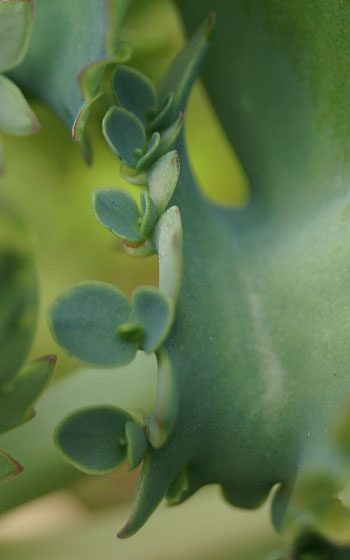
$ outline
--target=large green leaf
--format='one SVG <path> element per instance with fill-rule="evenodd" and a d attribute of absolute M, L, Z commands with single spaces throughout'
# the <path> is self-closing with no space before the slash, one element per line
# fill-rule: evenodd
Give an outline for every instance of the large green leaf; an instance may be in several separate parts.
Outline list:
<path fill-rule="evenodd" d="M 248 508 L 260 506 L 275 483 L 293 484 L 297 471 L 305 483 L 297 496 L 306 498 L 319 471 L 313 468 L 311 480 L 306 477 L 307 470 L 320 464 L 320 456 L 326 472 L 331 472 L 335 451 L 331 428 L 338 411 L 350 396 L 349 357 L 349 324 L 350 302 L 348 293 L 350 224 L 348 219 L 350 172 L 347 146 L 349 130 L 348 84 L 350 5 L 324 2 L 295 2 L 246 0 L 203 2 L 185 0 L 178 2 L 192 31 L 209 8 L 217 8 L 218 28 L 203 76 L 225 127 L 238 150 L 252 184 L 252 201 L 245 210 L 221 209 L 210 204 L 201 197 L 188 161 L 183 137 L 176 145 L 182 171 L 172 200 L 180 211 L 184 237 L 181 286 L 174 325 L 164 346 L 174 375 L 173 393 L 178 395 L 178 412 L 170 435 L 145 458 L 130 519 L 120 536 L 133 535 L 185 468 L 186 480 L 176 501 L 183 501 L 199 488 L 211 482 L 219 482 L 229 503 Z M 316 527 L 342 546 L 350 541 L 345 522 L 341 527 L 331 505 L 338 492 L 330 492 L 328 506 L 315 514 L 311 503 L 298 510 L 292 527 L 305 523 L 306 516 L 315 520 Z M 344 461 L 335 476 L 339 488 L 344 488 Z M 279 519 L 289 519 L 287 502 L 279 512 Z M 160 254 L 171 255 L 171 245 Z"/>
<path fill-rule="evenodd" d="M 350 305 L 348 286 L 350 254 L 349 186 L 350 172 L 348 153 L 350 83 L 347 79 L 350 47 L 350 5 L 344 2 L 263 0 L 179 0 L 189 28 L 196 26 L 209 7 L 217 7 L 219 26 L 204 78 L 229 136 L 237 148 L 252 185 L 252 200 L 244 210 L 216 207 L 202 197 L 191 169 L 181 128 L 182 111 L 177 121 L 171 125 L 185 102 L 209 38 L 208 27 L 204 25 L 177 60 L 164 83 L 165 123 L 171 126 L 159 135 L 163 151 L 177 149 L 181 171 L 172 200 L 173 205 L 161 215 L 152 238 L 159 257 L 159 289 L 176 302 L 175 323 L 157 354 L 159 369 L 158 392 L 154 413 L 146 420 L 148 438 L 151 444 L 143 463 L 130 519 L 119 535 L 125 538 L 138 530 L 165 495 L 171 503 L 183 502 L 204 484 L 219 483 L 228 503 L 250 509 L 261 505 L 275 484 L 281 485 L 274 502 L 275 523 L 293 532 L 311 523 L 333 541 L 332 546 L 348 546 L 350 533 L 337 521 L 345 519 L 332 504 L 343 484 L 348 462 L 332 431 L 338 412 L 350 397 L 349 357 Z M 326 507 L 318 501 L 310 498 L 321 464 L 333 484 L 324 486 L 327 491 Z M 138 325 L 130 322 L 128 336 L 139 334 Z M 134 151 L 133 169 L 143 148 Z"/>
<path fill-rule="evenodd" d="M 28 52 L 23 62 L 12 74 L 16 82 L 32 95 L 39 97 L 52 107 L 59 116 L 68 126 L 72 127 L 75 120 L 81 117 L 85 120 L 84 108 L 96 95 L 103 72 L 107 64 L 127 59 L 129 55 L 127 50 L 120 45 L 119 29 L 129 0 L 82 0 L 53 2 L 45 0 L 36 0 L 33 33 Z M 83 130 L 76 121 L 74 133 L 82 139 Z"/>

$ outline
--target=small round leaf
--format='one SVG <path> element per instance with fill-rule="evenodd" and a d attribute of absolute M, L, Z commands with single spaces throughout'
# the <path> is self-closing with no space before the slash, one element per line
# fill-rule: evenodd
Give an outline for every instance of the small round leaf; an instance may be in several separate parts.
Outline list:
<path fill-rule="evenodd" d="M 49 314 L 49 320 L 52 333 L 56 340 L 68 354 L 86 363 L 108 367 L 122 365 L 128 363 L 134 358 L 137 348 L 137 344 L 120 336 L 117 331 L 118 326 L 129 321 L 131 307 L 127 299 L 121 291 L 112 285 L 102 282 L 87 281 L 78 284 L 62 292 L 52 305 Z"/>
<path fill-rule="evenodd" d="M 157 104 L 157 93 L 154 85 L 147 77 L 140 72 L 127 66 L 119 65 L 113 75 L 112 80 L 112 84 L 116 95 L 120 105 L 137 116 L 141 120 L 143 124 L 146 124 L 149 111 L 155 108 Z"/>
<path fill-rule="evenodd" d="M 132 195 L 124 189 L 115 187 L 109 188 L 100 188 L 95 190 L 92 195 L 94 212 L 97 219 L 102 225 L 124 240 L 134 243 L 143 240 L 138 227 L 140 215 L 137 204 Z"/>
<path fill-rule="evenodd" d="M 82 471 L 91 474 L 105 474 L 118 468 L 125 460 L 127 453 L 127 444 L 125 434 L 125 425 L 133 419 L 128 413 L 116 407 L 110 406 L 97 406 L 77 410 L 64 419 L 55 431 L 55 442 L 67 460 Z"/>
<path fill-rule="evenodd" d="M 103 133 L 112 151 L 125 163 L 130 166 L 135 166 L 137 162 L 135 155 L 135 150 L 139 149 L 143 152 L 146 146 L 146 133 L 143 125 L 139 118 L 134 114 L 120 107 L 111 107 L 107 112 L 103 120 Z"/>

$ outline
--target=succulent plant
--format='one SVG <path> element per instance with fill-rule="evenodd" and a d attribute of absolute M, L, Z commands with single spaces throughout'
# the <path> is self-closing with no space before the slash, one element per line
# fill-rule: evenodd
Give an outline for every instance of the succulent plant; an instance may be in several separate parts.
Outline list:
<path fill-rule="evenodd" d="M 109 146 L 121 162 L 121 173 L 126 180 L 141 187 L 139 202 L 120 187 L 97 188 L 93 194 L 93 210 L 99 223 L 121 239 L 128 254 L 141 257 L 156 253 L 159 260 L 159 287 L 138 287 L 129 301 L 115 285 L 86 281 L 64 290 L 50 307 L 50 324 L 54 337 L 69 354 L 85 363 L 106 367 L 129 363 L 139 349 L 156 355 L 158 364 L 157 400 L 153 413 L 143 415 L 108 405 L 77 409 L 61 421 L 54 436 L 66 459 L 85 472 L 102 474 L 117 468 L 127 457 L 130 470 L 143 462 L 130 519 L 118 535 L 128 537 L 140 528 L 165 496 L 170 505 L 180 504 L 205 484 L 220 483 L 225 499 L 236 507 L 255 508 L 264 502 L 276 484 L 271 514 L 276 527 L 287 535 L 287 558 L 347 558 L 350 545 L 350 508 L 341 498 L 350 481 L 350 376 L 348 371 L 349 301 L 347 291 L 349 246 L 348 139 L 348 79 L 350 6 L 345 2 L 226 0 L 178 0 L 178 6 L 192 37 L 172 64 L 157 88 L 138 70 L 126 65 L 132 53 L 120 40 L 120 28 L 128 2 L 48 2 L 36 0 L 37 24 L 26 59 L 11 75 L 24 88 L 47 102 L 70 127 L 88 155 L 85 127 L 92 103 L 103 94 L 103 70 L 107 65 L 118 63 L 111 76 L 112 106 L 107 107 L 101 128 Z M 208 50 L 203 70 L 204 83 L 229 138 L 240 158 L 251 185 L 251 199 L 243 209 L 223 208 L 208 201 L 200 192 L 189 161 L 183 128 L 187 99 Z M 47 36 L 47 24 L 55 20 L 55 33 Z M 63 56 L 57 57 L 53 47 L 60 40 Z M 195 27 L 209 13 L 205 23 L 193 34 Z M 106 27 L 106 6 L 112 15 Z"/>

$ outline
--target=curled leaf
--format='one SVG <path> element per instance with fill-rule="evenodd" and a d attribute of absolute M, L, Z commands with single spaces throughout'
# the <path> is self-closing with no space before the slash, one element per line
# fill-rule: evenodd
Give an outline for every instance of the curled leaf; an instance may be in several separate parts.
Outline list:
<path fill-rule="evenodd" d="M 158 154 L 160 145 L 160 141 L 161 137 L 159 132 L 154 132 L 151 138 L 148 146 L 146 151 L 138 161 L 136 165 L 136 169 L 144 168 L 150 165 L 154 161 Z"/>
<path fill-rule="evenodd" d="M 166 441 L 171 433 L 177 416 L 178 406 L 178 396 L 175 375 L 166 351 L 163 349 L 157 353 L 158 369 L 158 374 L 157 393 L 155 410 L 147 422 L 149 440 L 153 447 L 158 448 L 162 446 Z"/>
<path fill-rule="evenodd" d="M 144 431 L 139 425 L 131 421 L 126 424 L 125 428 L 125 432 L 127 444 L 127 456 L 129 465 L 128 470 L 131 471 L 137 467 L 141 462 L 144 458 L 147 452 L 148 448 L 148 441 Z"/>
<path fill-rule="evenodd" d="M 155 225 L 158 219 L 159 214 L 154 204 L 150 195 L 147 190 L 143 190 L 140 197 L 141 201 L 142 215 L 142 219 L 139 228 L 140 233 L 144 237 L 149 237 L 153 231 Z"/>
<path fill-rule="evenodd" d="M 134 291 L 132 300 L 133 310 L 133 315 L 138 323 L 143 327 L 143 335 L 141 341 L 142 348 L 147 354 L 155 351 L 159 348 L 166 338 L 168 334 L 172 324 L 174 316 L 174 306 L 172 300 L 155 287 L 147 287 L 141 286 Z"/>

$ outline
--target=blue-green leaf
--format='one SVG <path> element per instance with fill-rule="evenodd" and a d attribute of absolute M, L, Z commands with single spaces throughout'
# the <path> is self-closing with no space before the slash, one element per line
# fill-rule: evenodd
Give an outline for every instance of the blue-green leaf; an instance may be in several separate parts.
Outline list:
<path fill-rule="evenodd" d="M 151 164 L 157 156 L 160 144 L 161 137 L 159 132 L 154 132 L 151 137 L 149 144 L 146 151 L 142 157 L 138 161 L 136 165 L 136 169 L 144 168 Z"/>
<path fill-rule="evenodd" d="M 147 77 L 140 72 L 127 66 L 122 65 L 118 65 L 112 77 L 112 84 L 118 101 L 122 107 L 135 114 L 145 126 L 147 123 L 149 112 L 157 107 L 157 93 L 154 85 Z"/>
<path fill-rule="evenodd" d="M 160 133 L 160 145 L 157 152 L 158 157 L 164 154 L 170 150 L 173 146 L 177 139 L 181 131 L 183 124 L 183 112 L 180 112 L 177 119 L 166 129 Z"/>
<path fill-rule="evenodd" d="M 103 406 L 89 407 L 78 410 L 69 415 L 56 427 L 55 438 L 56 444 L 69 462 L 84 472 L 91 474 L 105 474 L 118 468 L 126 460 L 127 450 L 127 443 L 125 435 L 125 427 L 128 422 L 132 421 L 132 417 L 126 412 L 116 407 Z"/>
<path fill-rule="evenodd" d="M 180 169 L 179 157 L 176 151 L 172 151 L 167 153 L 156 161 L 152 166 L 148 174 L 147 182 L 151 198 L 160 215 L 165 210 L 173 194 L 179 177 Z"/>
<path fill-rule="evenodd" d="M 126 424 L 125 428 L 125 432 L 127 444 L 127 456 L 129 465 L 128 467 L 128 471 L 131 471 L 137 467 L 141 462 L 145 456 L 147 452 L 148 446 L 148 441 L 144 431 L 139 425 L 131 421 Z"/>
<path fill-rule="evenodd" d="M 34 416 L 35 412 L 33 407 L 38 398 L 47 385 L 52 375 L 56 361 L 56 356 L 47 356 L 23 367 L 15 378 L 13 382 L 1 387 L 0 392 L 0 433 L 5 432 L 29 420 Z"/>
<path fill-rule="evenodd" d="M 175 300 L 178 294 L 181 282 L 182 270 L 182 229 L 180 211 L 176 206 L 171 206 L 160 218 L 156 226 L 153 238 L 159 257 L 159 287 L 161 291 Z"/>
<path fill-rule="evenodd" d="M 84 114 L 83 105 L 97 95 L 104 70 L 110 63 L 125 62 L 130 55 L 130 49 L 126 49 L 120 42 L 120 27 L 130 0 L 62 0 L 58 1 L 35 0 L 35 8 L 34 29 L 26 56 L 21 65 L 11 74 L 17 83 L 50 106 L 55 112 L 70 128 L 74 125 L 76 134 L 75 139 L 80 139 L 84 125 L 73 122 Z"/>
<path fill-rule="evenodd" d="M 125 163 L 130 166 L 136 165 L 137 159 L 135 156 L 135 150 L 139 149 L 143 152 L 146 146 L 146 133 L 143 124 L 137 116 L 130 112 L 120 107 L 111 107 L 107 112 L 103 120 L 103 133 L 112 151 Z"/>
<path fill-rule="evenodd" d="M 153 119 L 150 123 L 148 127 L 149 130 L 159 130 L 165 127 L 167 123 L 167 119 L 173 104 L 174 96 L 173 92 L 169 92 L 165 97 L 162 105 Z"/>
<path fill-rule="evenodd" d="M 142 216 L 142 220 L 139 227 L 140 232 L 143 237 L 149 237 L 152 233 L 159 216 L 157 209 L 154 204 L 149 193 L 146 189 L 141 192 L 140 201 L 141 199 Z"/>
<path fill-rule="evenodd" d="M 128 182 L 135 185 L 144 186 L 147 181 L 147 172 L 142 169 L 138 170 L 133 167 L 130 167 L 122 163 L 120 167 L 120 174 L 123 179 Z"/>
<path fill-rule="evenodd" d="M 19 88 L 10 80 L 4 76 L 0 76 L 0 128 L 6 132 L 16 135 L 25 135 L 33 133 L 39 130 L 40 126 L 38 121 Z"/>
<path fill-rule="evenodd" d="M 171 364 L 167 354 L 164 349 L 157 352 L 158 368 L 158 373 L 157 394 L 155 410 L 147 422 L 148 430 L 148 438 L 153 447 L 158 448 L 162 446 L 168 438 L 173 428 L 176 419 L 178 407 L 178 394 L 175 375 Z"/>
<path fill-rule="evenodd" d="M 0 34 L 1 38 L 0 59 L 0 73 L 8 70 L 19 64 L 23 58 L 27 48 L 29 40 L 32 24 L 32 14 L 33 6 L 31 0 L 9 0 L 0 2 Z"/>
<path fill-rule="evenodd" d="M 140 214 L 137 204 L 131 194 L 124 189 L 115 187 L 101 188 L 95 190 L 92 195 L 94 212 L 97 219 L 102 225 L 123 239 L 133 243 L 141 242 L 142 238 L 138 226 Z"/>
<path fill-rule="evenodd" d="M 119 335 L 117 331 L 118 326 L 128 322 L 131 311 L 131 307 L 125 295 L 118 288 L 103 282 L 86 281 L 75 285 L 65 290 L 61 294 L 53 303 L 49 312 L 49 321 L 52 333 L 59 344 L 72 356 L 84 362 L 96 365 L 110 367 L 128 363 L 134 358 L 137 348 L 137 343 L 126 339 Z"/>
<path fill-rule="evenodd" d="M 208 18 L 188 42 L 184 48 L 176 58 L 161 82 L 159 89 L 159 98 L 163 103 L 168 93 L 172 91 L 174 95 L 172 105 L 167 115 L 166 123 L 169 124 L 175 119 L 180 110 L 184 110 L 187 100 L 193 84 L 198 74 L 200 67 L 208 48 L 210 38 L 211 38 L 214 26 L 214 13 L 210 12 Z"/>
<path fill-rule="evenodd" d="M 146 353 L 150 353 L 156 351 L 164 341 L 168 335 L 174 318 L 174 305 L 172 300 L 155 287 L 147 287 L 141 286 L 134 291 L 132 300 L 133 308 L 133 315 L 136 320 L 143 328 L 143 335 L 141 341 L 141 347 Z"/>

